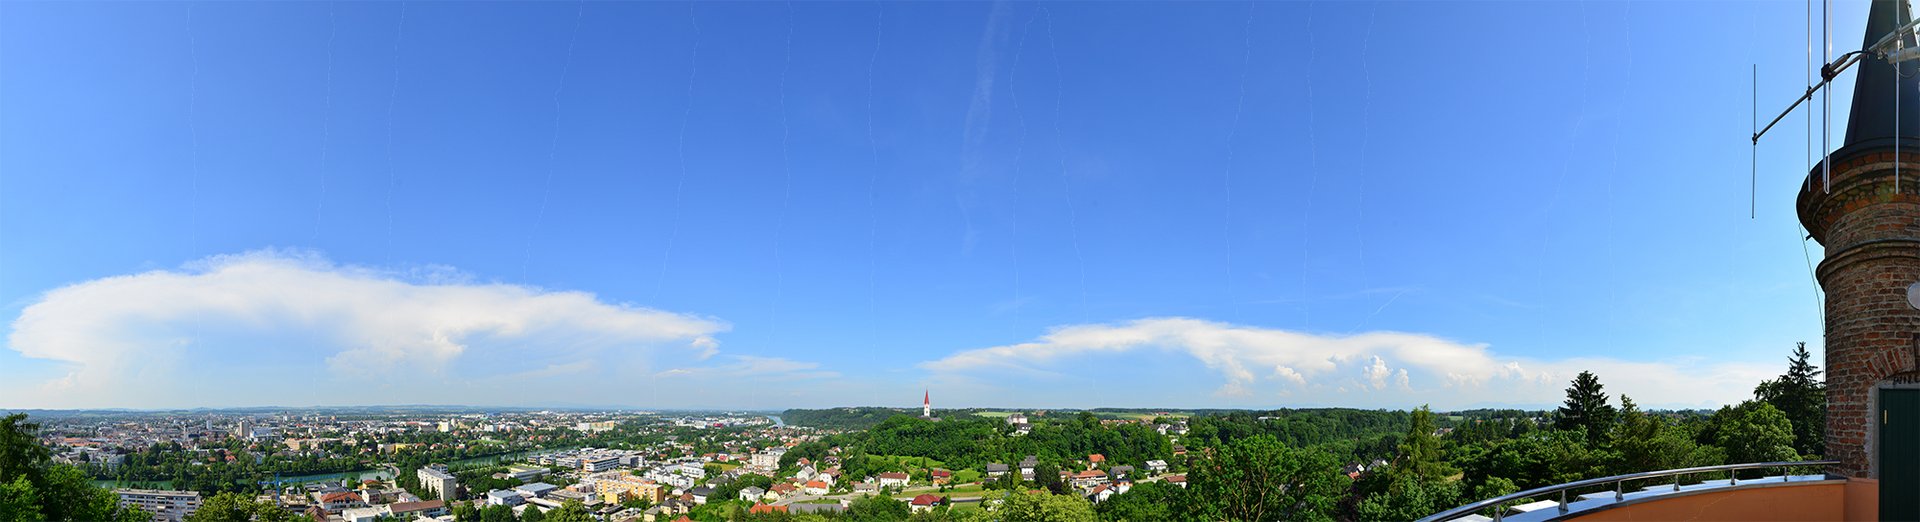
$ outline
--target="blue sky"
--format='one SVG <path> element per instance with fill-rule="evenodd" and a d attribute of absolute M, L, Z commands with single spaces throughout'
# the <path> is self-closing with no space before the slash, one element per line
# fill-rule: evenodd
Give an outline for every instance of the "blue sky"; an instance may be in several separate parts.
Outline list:
<path fill-rule="evenodd" d="M 0 4 L 0 311 L 9 325 L 0 373 L 0 407 L 140 407 L 413 403 L 672 407 L 913 406 L 927 388 L 940 406 L 1370 407 L 1552 405 L 1573 373 L 1592 368 L 1612 390 L 1652 406 L 1710 406 L 1743 399 L 1758 380 L 1780 373 L 1794 341 L 1820 347 L 1820 312 L 1790 201 L 1807 166 L 1805 119 L 1797 114 L 1759 148 L 1757 217 L 1749 219 L 1750 66 L 1758 65 L 1760 111 L 1771 115 L 1805 87 L 1805 4 L 1797 2 L 1474 2 L 1217 3 L 11 2 Z M 1835 50 L 1858 45 L 1866 2 L 1836 1 Z M 1834 131 L 1843 134 L 1846 99 L 1839 96 Z"/>

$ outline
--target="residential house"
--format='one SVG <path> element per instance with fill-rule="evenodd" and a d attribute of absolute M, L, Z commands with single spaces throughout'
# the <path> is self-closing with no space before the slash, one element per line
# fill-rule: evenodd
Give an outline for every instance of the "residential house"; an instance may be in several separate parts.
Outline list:
<path fill-rule="evenodd" d="M 1168 468 L 1167 462 L 1163 460 L 1148 460 L 1145 464 L 1149 473 L 1157 474 L 1166 472 Z"/>
<path fill-rule="evenodd" d="M 1124 480 L 1130 478 L 1134 470 L 1133 466 L 1124 465 L 1110 466 L 1107 470 L 1110 477 L 1114 480 Z"/>
<path fill-rule="evenodd" d="M 1093 469 L 1106 463 L 1106 458 L 1101 454 L 1090 454 L 1087 459 L 1088 465 L 1088 469 Z"/>
<path fill-rule="evenodd" d="M 910 502 L 910 511 L 916 513 L 929 511 L 943 502 L 944 498 L 931 494 L 922 494 L 913 498 Z"/>
<path fill-rule="evenodd" d="M 788 497 L 798 491 L 798 488 L 791 484 L 787 483 L 778 483 L 772 485 L 769 489 L 768 496 L 775 501 Z"/>
<path fill-rule="evenodd" d="M 779 513 L 784 514 L 789 512 L 788 506 L 778 506 L 761 503 L 762 504 L 756 504 L 749 508 L 748 513 L 752 515 L 770 514 Z"/>
<path fill-rule="evenodd" d="M 1034 468 L 1038 465 L 1037 457 L 1033 455 L 1029 455 L 1018 464 L 1019 472 L 1024 480 L 1034 480 Z"/>
<path fill-rule="evenodd" d="M 340 491 L 320 495 L 318 506 L 331 514 L 338 514 L 349 508 L 367 507 L 366 503 L 355 493 L 347 491 Z"/>
<path fill-rule="evenodd" d="M 1186 475 L 1182 474 L 1168 475 L 1164 480 L 1171 485 L 1175 485 L 1182 488 L 1187 487 Z"/>
<path fill-rule="evenodd" d="M 1077 473 L 1072 476 L 1071 484 L 1076 487 L 1087 488 L 1107 482 L 1108 474 L 1104 471 L 1096 469 L 1084 471 Z"/>
<path fill-rule="evenodd" d="M 879 486 L 877 483 L 870 481 L 858 482 L 853 484 L 853 492 L 857 494 L 877 494 L 879 491 Z"/>
<path fill-rule="evenodd" d="M 935 468 L 930 470 L 930 476 L 932 483 L 936 485 L 947 484 L 952 481 L 952 472 L 945 469 Z"/>
<path fill-rule="evenodd" d="M 824 495 L 828 493 L 831 487 L 830 485 L 821 481 L 815 480 L 806 482 L 802 488 L 802 492 L 809 495 Z"/>
<path fill-rule="evenodd" d="M 990 463 L 986 465 L 986 475 L 990 478 L 997 478 L 1006 474 L 1009 472 L 1009 466 L 1001 463 Z"/>
<path fill-rule="evenodd" d="M 707 503 L 714 491 L 713 487 L 703 485 L 693 488 L 689 492 L 695 505 L 703 505 Z"/>
<path fill-rule="evenodd" d="M 738 495 L 739 500 L 752 502 L 756 502 L 762 499 L 766 494 L 766 490 L 756 486 L 750 486 L 740 489 Z"/>
<path fill-rule="evenodd" d="M 898 486 L 905 486 L 910 482 L 910 477 L 907 473 L 892 472 L 888 473 L 882 473 L 878 475 L 878 481 L 881 487 Z"/>
<path fill-rule="evenodd" d="M 1113 485 L 1098 485 L 1091 490 L 1087 499 L 1094 503 L 1104 502 L 1116 493 L 1115 489 Z"/>

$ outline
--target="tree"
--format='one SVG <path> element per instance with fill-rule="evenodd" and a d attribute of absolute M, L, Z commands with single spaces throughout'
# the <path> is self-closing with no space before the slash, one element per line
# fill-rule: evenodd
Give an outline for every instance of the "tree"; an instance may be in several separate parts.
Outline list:
<path fill-rule="evenodd" d="M 1044 489 L 1056 494 L 1063 493 L 1066 488 L 1059 476 L 1059 468 L 1051 462 L 1042 461 L 1034 467 L 1034 482 Z"/>
<path fill-rule="evenodd" d="M 0 484 L 0 522 L 38 522 L 46 520 L 41 515 L 38 508 L 39 502 L 37 491 L 25 476 L 19 476 L 12 483 Z"/>
<path fill-rule="evenodd" d="M 538 507 L 530 506 L 522 511 L 520 518 L 520 522 L 544 522 L 545 518 L 544 514 Z"/>
<path fill-rule="evenodd" d="M 1441 441 L 1437 433 L 1433 415 L 1428 406 L 1424 405 L 1412 412 L 1408 431 L 1399 445 L 1401 456 L 1401 467 L 1396 471 L 1403 471 L 1424 480 L 1436 480 L 1441 479 L 1454 473 L 1443 460 L 1441 453 Z"/>
<path fill-rule="evenodd" d="M 1722 458 L 1717 453 L 1706 451 L 1682 428 L 1669 425 L 1661 419 L 1642 412 L 1630 398 L 1623 394 L 1620 420 L 1607 435 L 1616 460 L 1611 467 L 1611 475 L 1717 464 Z"/>
<path fill-rule="evenodd" d="M 904 520 L 910 516 L 910 510 L 906 503 L 884 495 L 871 495 L 858 498 L 852 501 L 847 509 L 845 519 L 851 521 L 871 521 L 875 522 Z"/>
<path fill-rule="evenodd" d="M 479 509 L 479 520 L 482 522 L 515 522 L 513 513 L 511 507 L 503 505 L 492 505 Z"/>
<path fill-rule="evenodd" d="M 997 512 L 1000 521 L 1009 522 L 1094 522 L 1096 518 L 1093 506 L 1081 497 L 1070 495 L 1056 495 L 1045 493 L 1021 492 L 1007 494 Z"/>
<path fill-rule="evenodd" d="M 186 522 L 293 522 L 299 519 L 298 515 L 271 502 L 256 502 L 249 496 L 229 492 L 215 495 L 203 501 L 201 506 L 186 518 Z"/>
<path fill-rule="evenodd" d="M 1774 462 L 1799 460 L 1792 446 L 1794 440 L 1791 423 L 1784 414 L 1770 404 L 1756 401 L 1747 401 L 1737 406 L 1724 407 L 1713 415 L 1703 435 L 1711 436 L 1714 443 L 1725 450 L 1727 460 L 1736 463 Z"/>
<path fill-rule="evenodd" d="M 1393 474 L 1388 490 L 1382 494 L 1371 495 L 1361 501 L 1357 509 L 1360 520 L 1396 521 L 1413 520 L 1462 504 L 1461 483 L 1456 481 L 1424 479 L 1413 473 Z"/>
<path fill-rule="evenodd" d="M 0 478 L 11 480 L 16 477 L 26 476 L 30 482 L 39 483 L 42 477 L 41 470 L 50 459 L 50 450 L 39 444 L 35 437 L 40 427 L 37 423 L 27 422 L 28 415 L 21 413 L 16 413 L 0 418 Z"/>
<path fill-rule="evenodd" d="M 1169 508 L 1174 493 L 1164 481 L 1138 483 L 1125 493 L 1114 496 L 1094 506 L 1095 511 L 1102 520 L 1121 522 L 1150 522 L 1173 519 L 1172 513 Z"/>
<path fill-rule="evenodd" d="M 1800 342 L 1789 360 L 1788 372 L 1777 379 L 1763 381 L 1754 389 L 1755 399 L 1772 405 L 1783 413 L 1793 425 L 1794 447 L 1799 454 L 1813 456 L 1824 455 L 1824 430 L 1826 418 L 1825 382 L 1818 376 L 1823 372 L 1810 363 L 1810 355 L 1804 342 Z"/>
<path fill-rule="evenodd" d="M 1556 426 L 1561 429 L 1576 429 L 1585 431 L 1590 441 L 1599 441 L 1614 421 L 1617 411 L 1607 403 L 1608 395 L 1602 392 L 1603 386 L 1595 375 L 1589 371 L 1582 371 L 1572 382 L 1571 386 L 1566 390 L 1567 398 L 1563 406 L 1558 408 Z"/>
<path fill-rule="evenodd" d="M 1175 518 L 1192 519 L 1259 521 L 1274 520 L 1331 520 L 1338 497 L 1343 497 L 1349 480 L 1341 474 L 1338 460 L 1324 450 L 1287 447 L 1268 434 L 1235 440 L 1218 450 L 1216 454 L 1198 461 L 1189 475 L 1189 491 L 1184 494 Z"/>
<path fill-rule="evenodd" d="M 561 507 L 546 514 L 546 522 L 592 522 L 593 518 L 591 514 L 579 500 L 567 500 Z"/>

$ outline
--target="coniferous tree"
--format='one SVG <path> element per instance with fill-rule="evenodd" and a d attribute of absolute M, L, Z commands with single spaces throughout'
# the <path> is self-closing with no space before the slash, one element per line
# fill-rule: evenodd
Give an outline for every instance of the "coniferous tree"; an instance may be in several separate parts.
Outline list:
<path fill-rule="evenodd" d="M 1825 383 L 1819 376 L 1823 372 L 1809 362 L 1810 356 L 1804 342 L 1800 342 L 1789 361 L 1788 371 L 1777 379 L 1764 381 L 1756 387 L 1754 392 L 1756 400 L 1768 403 L 1783 413 L 1791 421 L 1794 438 L 1794 448 L 1800 455 L 1815 456 L 1824 454 L 1824 430 L 1826 419 Z"/>
<path fill-rule="evenodd" d="M 1608 395 L 1602 392 L 1603 386 L 1595 375 L 1589 371 L 1582 371 L 1572 382 L 1570 387 L 1566 390 L 1567 398 L 1563 406 L 1558 408 L 1556 426 L 1561 429 L 1576 429 L 1585 432 L 1589 441 L 1600 441 L 1614 421 L 1617 413 L 1614 407 L 1607 403 Z"/>
<path fill-rule="evenodd" d="M 1421 480 L 1437 480 L 1451 474 L 1452 470 L 1447 468 L 1441 453 L 1441 440 L 1436 434 L 1437 428 L 1434 421 L 1434 416 L 1427 405 L 1423 405 L 1412 413 L 1409 429 L 1398 448 L 1402 456 L 1401 466 L 1403 471 L 1416 477 Z"/>

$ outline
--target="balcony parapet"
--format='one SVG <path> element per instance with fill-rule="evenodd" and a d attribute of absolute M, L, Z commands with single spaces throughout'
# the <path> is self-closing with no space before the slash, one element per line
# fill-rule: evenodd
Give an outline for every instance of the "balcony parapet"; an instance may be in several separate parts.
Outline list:
<path fill-rule="evenodd" d="M 1589 479 L 1523 491 L 1461 506 L 1423 518 L 1420 522 L 1441 522 L 1453 520 L 1527 522 L 1570 519 L 1630 505 L 1689 496 L 1755 488 L 1847 483 L 1846 479 L 1830 477 L 1824 474 L 1796 475 L 1790 473 L 1754 479 L 1738 479 L 1738 471 L 1754 469 L 1820 467 L 1839 463 L 1831 460 L 1733 464 L 1644 472 Z M 1690 483 L 1684 483 L 1687 476 L 1726 472 L 1730 478 Z M 1529 498 L 1546 500 L 1494 510 L 1491 519 L 1478 513 L 1513 502 Z M 1653 485 L 1630 491 L 1624 489 L 1628 482 L 1650 482 L 1658 479 L 1671 479 L 1669 483 Z M 1589 490 L 1609 486 L 1614 490 L 1582 494 L 1572 493 L 1581 490 Z"/>

